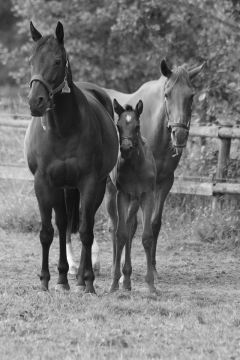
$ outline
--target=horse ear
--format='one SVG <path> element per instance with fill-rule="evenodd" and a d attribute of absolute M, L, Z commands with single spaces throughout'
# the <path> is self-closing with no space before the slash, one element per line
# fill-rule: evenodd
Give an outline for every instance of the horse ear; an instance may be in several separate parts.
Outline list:
<path fill-rule="evenodd" d="M 59 21 L 58 21 L 56 29 L 56 37 L 60 44 L 63 44 L 64 42 L 64 31 L 62 23 Z"/>
<path fill-rule="evenodd" d="M 135 111 L 137 112 L 138 118 L 140 116 L 143 110 L 143 104 L 142 100 L 139 100 L 136 106 Z"/>
<path fill-rule="evenodd" d="M 116 99 L 114 99 L 113 101 L 113 105 L 115 112 L 118 114 L 119 118 L 121 114 L 125 111 L 123 107 L 120 105 Z"/>
<path fill-rule="evenodd" d="M 32 38 L 34 41 L 38 41 L 41 37 L 42 39 L 42 36 L 40 32 L 35 28 L 31 20 L 30 22 L 30 30 Z"/>
<path fill-rule="evenodd" d="M 203 64 L 190 70 L 188 73 L 189 74 L 189 78 L 192 79 L 201 72 L 204 67 L 205 67 L 206 63 L 205 61 Z"/>
<path fill-rule="evenodd" d="M 170 68 L 168 66 L 165 59 L 164 58 L 161 62 L 160 66 L 162 74 L 166 77 L 169 78 L 171 76 L 172 72 Z"/>

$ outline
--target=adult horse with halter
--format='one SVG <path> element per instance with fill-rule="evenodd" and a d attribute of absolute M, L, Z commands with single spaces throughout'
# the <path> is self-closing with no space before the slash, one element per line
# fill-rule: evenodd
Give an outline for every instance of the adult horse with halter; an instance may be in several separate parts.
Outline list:
<path fill-rule="evenodd" d="M 118 116 L 117 126 L 119 134 L 120 144 L 120 152 L 118 161 L 110 176 L 117 189 L 117 194 L 111 193 L 113 197 L 110 201 L 116 206 L 108 209 L 112 222 L 117 225 L 113 232 L 116 233 L 116 242 L 113 246 L 114 256 L 113 280 L 111 288 L 111 292 L 119 289 L 119 280 L 121 275 L 120 268 L 121 256 L 124 245 L 125 247 L 125 262 L 123 268 L 123 288 L 131 291 L 131 275 L 132 271 L 131 258 L 131 245 L 133 234 L 132 227 L 135 226 L 135 220 L 139 207 L 142 211 L 142 222 L 143 226 L 142 239 L 143 246 L 146 254 L 147 264 L 147 273 L 145 279 L 150 292 L 155 292 L 153 271 L 151 257 L 151 251 L 153 240 L 153 235 L 151 222 L 154 200 L 154 195 L 156 176 L 156 167 L 153 155 L 146 142 L 141 136 L 140 123 L 140 116 L 143 110 L 143 104 L 140 99 L 135 108 L 128 105 L 123 108 L 114 98 L 114 108 Z"/>
<path fill-rule="evenodd" d="M 134 106 L 138 99 L 142 99 L 144 106 L 143 112 L 141 116 L 141 131 L 148 143 L 155 159 L 157 172 L 156 179 L 155 202 L 155 207 L 152 219 L 152 227 L 154 239 L 152 250 L 152 263 L 155 275 L 157 276 L 156 265 L 156 251 L 157 241 L 161 226 L 162 218 L 162 213 L 165 200 L 174 182 L 174 172 L 180 160 L 183 148 L 186 146 L 190 126 L 194 91 L 191 80 L 202 70 L 204 64 L 189 70 L 182 66 L 172 70 L 168 66 L 165 60 L 161 61 L 161 70 L 162 76 L 157 80 L 148 82 L 144 84 L 135 92 L 131 94 L 127 94 L 111 89 L 103 89 L 108 93 L 112 100 L 115 99 L 123 105 L 128 104 Z M 107 191 L 107 207 L 111 210 L 114 206 L 114 198 L 111 194 L 117 193 L 115 186 L 108 180 Z M 114 244 L 115 242 L 115 232 L 111 231 Z M 133 232 L 135 232 L 137 222 L 135 216 L 135 225 Z M 117 225 L 113 223 L 110 228 L 114 229 Z"/>
<path fill-rule="evenodd" d="M 81 255 L 77 278 L 77 284 L 80 288 L 84 287 L 86 292 L 94 292 L 94 275 L 92 267 L 91 251 L 94 235 L 93 236 L 94 216 L 104 197 L 107 176 L 116 163 L 118 152 L 118 140 L 116 128 L 109 113 L 112 107 L 108 97 L 103 91 L 94 87 L 87 89 L 77 87 L 73 82 L 69 61 L 64 45 L 64 32 L 62 24 L 58 22 L 56 29 L 56 36 L 44 36 L 30 23 L 31 34 L 34 41 L 34 46 L 30 60 L 31 66 L 31 75 L 29 99 L 30 110 L 33 118 L 25 136 L 25 151 L 29 168 L 34 176 L 34 185 L 39 207 L 42 224 L 40 234 L 40 239 L 42 247 L 42 266 L 40 278 L 42 289 L 47 291 L 50 278 L 49 267 L 49 251 L 53 238 L 52 213 L 54 209 L 56 223 L 59 233 L 60 246 L 58 268 L 59 273 L 57 289 L 69 289 L 67 274 L 69 268 L 66 253 L 66 234 L 68 225 L 78 231 L 79 217 L 79 193 L 81 202 L 80 236 L 82 243 Z M 65 85 L 68 85 L 68 91 L 64 93 Z M 73 213 L 74 219 L 69 218 Z"/>

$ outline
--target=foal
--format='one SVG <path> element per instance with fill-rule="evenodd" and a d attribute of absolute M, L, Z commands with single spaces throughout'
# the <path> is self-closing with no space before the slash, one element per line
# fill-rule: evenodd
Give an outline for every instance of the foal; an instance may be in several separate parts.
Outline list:
<path fill-rule="evenodd" d="M 154 208 L 154 194 L 156 174 L 156 168 L 154 159 L 152 153 L 140 133 L 140 122 L 139 118 L 143 110 L 143 104 L 140 99 L 134 110 L 129 104 L 124 108 L 114 99 L 114 109 L 119 118 L 117 124 L 119 134 L 120 146 L 120 152 L 117 164 L 111 174 L 112 180 L 118 190 L 113 193 L 109 193 L 109 197 L 114 195 L 115 199 L 108 199 L 115 207 L 108 207 L 110 217 L 113 224 L 117 224 L 117 228 L 113 229 L 114 234 L 116 230 L 115 244 L 113 243 L 114 260 L 113 279 L 110 291 L 114 291 L 119 289 L 119 281 L 121 274 L 120 269 L 121 253 L 125 245 L 125 262 L 123 268 L 123 288 L 131 291 L 131 282 L 130 277 L 132 272 L 131 259 L 131 245 L 132 239 L 136 230 L 137 218 L 137 214 L 139 207 L 141 207 L 143 228 L 142 241 L 146 255 L 147 263 L 147 273 L 145 279 L 150 292 L 156 291 L 154 284 L 154 279 L 151 255 L 151 251 L 153 239 L 153 234 L 151 224 L 152 213 Z"/>

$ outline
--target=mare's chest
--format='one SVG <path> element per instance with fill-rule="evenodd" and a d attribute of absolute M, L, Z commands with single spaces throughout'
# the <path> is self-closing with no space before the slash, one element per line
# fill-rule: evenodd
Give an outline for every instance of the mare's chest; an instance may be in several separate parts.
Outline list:
<path fill-rule="evenodd" d="M 36 173 L 44 177 L 53 187 L 77 187 L 81 176 L 89 172 L 91 168 L 92 160 L 94 153 L 91 149 L 91 145 L 86 142 L 82 137 L 76 134 L 68 138 L 58 138 L 50 134 L 43 135 L 41 142 L 37 141 L 35 145 L 36 163 Z"/>

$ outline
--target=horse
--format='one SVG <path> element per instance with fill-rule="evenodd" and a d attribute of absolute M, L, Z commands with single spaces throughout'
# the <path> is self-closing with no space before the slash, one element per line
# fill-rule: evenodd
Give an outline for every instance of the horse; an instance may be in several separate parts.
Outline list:
<path fill-rule="evenodd" d="M 115 204 L 115 208 L 110 208 L 109 215 L 112 221 L 117 224 L 116 233 L 116 242 L 113 246 L 115 254 L 114 259 L 113 280 L 110 291 L 112 292 L 119 289 L 119 280 L 121 275 L 120 268 L 120 264 L 123 247 L 125 246 L 125 262 L 123 268 L 123 288 L 127 290 L 131 290 L 131 275 L 132 271 L 131 258 L 131 246 L 133 235 L 132 227 L 136 225 L 132 223 L 137 215 L 139 208 L 141 208 L 143 229 L 142 238 L 142 243 L 145 251 L 147 263 L 147 272 L 145 279 L 148 286 L 149 292 L 156 292 L 154 285 L 154 278 L 151 257 L 151 251 L 153 240 L 153 235 L 151 223 L 151 219 L 154 206 L 154 195 L 156 176 L 156 167 L 153 155 L 145 140 L 142 138 L 140 128 L 140 116 L 143 110 L 143 103 L 140 99 L 135 108 L 129 105 L 124 108 L 114 98 L 114 109 L 118 116 L 117 126 L 119 134 L 120 148 L 120 152 L 117 164 L 110 175 L 113 182 L 116 187 L 116 192 L 112 192 L 113 199 L 110 200 Z"/>
<path fill-rule="evenodd" d="M 174 182 L 174 172 L 177 167 L 181 157 L 183 150 L 186 146 L 191 122 L 191 118 L 193 99 L 195 93 L 192 81 L 200 72 L 204 68 L 204 63 L 187 71 L 186 66 L 179 66 L 172 70 L 167 64 L 165 58 L 161 62 L 161 75 L 159 79 L 144 83 L 136 92 L 129 94 L 123 93 L 116 90 L 104 88 L 112 100 L 116 99 L 119 103 L 124 104 L 134 105 L 138 99 L 142 99 L 144 106 L 143 112 L 141 116 L 141 133 L 145 137 L 154 157 L 157 171 L 156 176 L 155 201 L 155 207 L 152 218 L 153 243 L 152 250 L 152 264 L 155 278 L 159 277 L 156 267 L 156 253 L 157 241 L 162 222 L 162 214 L 165 200 Z M 114 195 L 116 191 L 115 187 L 111 181 L 107 181 L 106 205 L 110 213 L 115 206 Z M 110 218 L 110 224 L 109 228 L 113 243 L 115 243 L 115 237 L 116 221 Z M 135 215 L 132 232 L 135 233 L 137 222 Z M 113 260 L 115 255 L 113 252 Z"/>
<path fill-rule="evenodd" d="M 55 211 L 55 220 L 59 235 L 59 247 L 58 278 L 56 289 L 62 291 L 70 289 L 67 276 L 69 268 L 66 252 L 66 234 L 71 230 L 79 231 L 82 247 L 77 277 L 77 290 L 94 293 L 94 273 L 92 268 L 91 251 L 94 235 L 93 231 L 95 214 L 103 199 L 108 175 L 116 164 L 118 153 L 118 137 L 116 127 L 109 113 L 109 107 L 105 104 L 112 104 L 105 92 L 96 88 L 88 89 L 77 87 L 73 81 L 69 59 L 64 46 L 64 29 L 62 24 L 58 21 L 54 35 L 43 36 L 30 21 L 30 30 L 34 45 L 30 59 L 31 69 L 30 91 L 28 96 L 28 100 L 32 118 L 25 137 L 25 152 L 29 168 L 34 176 L 34 186 L 39 208 L 41 220 L 40 240 L 42 248 L 42 264 L 40 278 L 42 290 L 48 290 L 50 277 L 49 266 L 49 250 L 53 240 L 54 230 L 52 224 L 52 212 Z"/>

